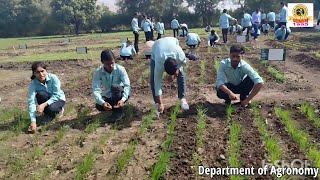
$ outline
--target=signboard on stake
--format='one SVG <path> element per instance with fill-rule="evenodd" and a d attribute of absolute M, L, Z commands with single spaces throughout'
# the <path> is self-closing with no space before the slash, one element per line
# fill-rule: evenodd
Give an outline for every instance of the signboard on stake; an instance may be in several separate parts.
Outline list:
<path fill-rule="evenodd" d="M 76 47 L 76 50 L 77 54 L 87 54 L 88 53 L 87 48 L 88 47 Z"/>
<path fill-rule="evenodd" d="M 237 35 L 236 38 L 237 43 L 243 43 L 248 42 L 248 36 L 244 35 Z"/>
<path fill-rule="evenodd" d="M 27 44 L 19 44 L 19 49 L 27 49 Z"/>
<path fill-rule="evenodd" d="M 68 38 L 67 38 L 65 39 L 64 40 L 65 43 L 70 43 L 72 41 Z"/>
<path fill-rule="evenodd" d="M 261 49 L 261 60 L 276 61 L 284 61 L 285 63 L 286 55 L 286 49 Z"/>

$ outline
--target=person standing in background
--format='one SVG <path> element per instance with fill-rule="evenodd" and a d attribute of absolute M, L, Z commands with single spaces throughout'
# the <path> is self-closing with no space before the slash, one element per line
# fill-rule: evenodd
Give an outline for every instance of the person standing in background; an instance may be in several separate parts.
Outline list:
<path fill-rule="evenodd" d="M 320 23 L 320 11 L 319 9 L 318 16 L 317 25 L 319 25 Z"/>
<path fill-rule="evenodd" d="M 241 21 L 241 24 L 243 28 L 242 31 L 245 31 L 246 29 L 247 33 L 247 37 L 249 37 L 249 34 L 252 28 L 252 16 L 244 11 L 243 13 L 243 17 Z"/>
<path fill-rule="evenodd" d="M 229 20 L 233 20 L 236 21 L 236 19 L 232 17 L 228 14 L 227 15 L 227 11 L 228 10 L 224 9 L 222 15 L 220 17 L 219 21 L 219 25 L 222 30 L 223 39 L 224 43 L 227 43 L 227 37 L 229 26 Z"/>
<path fill-rule="evenodd" d="M 159 39 L 163 36 L 161 35 L 164 35 L 165 31 L 164 24 L 162 21 L 163 20 L 159 18 L 159 20 L 157 24 L 157 29 L 156 27 L 158 34 L 157 39 Z"/>
<path fill-rule="evenodd" d="M 152 25 L 149 17 L 148 16 L 144 22 L 143 28 L 145 33 L 146 41 L 152 40 L 151 39 L 152 34 L 151 33 Z"/>
<path fill-rule="evenodd" d="M 180 26 L 178 21 L 175 16 L 174 18 L 171 22 L 171 28 L 173 31 L 174 37 L 180 36 L 179 35 L 179 30 Z"/>
<path fill-rule="evenodd" d="M 261 18 L 260 22 L 261 22 L 260 26 L 262 29 L 262 25 L 265 24 L 267 16 L 265 12 L 262 10 L 261 13 L 261 17 L 259 18 Z"/>
<path fill-rule="evenodd" d="M 282 25 L 287 26 L 288 18 L 288 8 L 286 6 L 284 1 L 283 1 L 281 2 L 280 3 L 280 4 L 282 7 L 280 11 L 280 12 L 279 26 L 277 27 L 281 27 Z"/>
<path fill-rule="evenodd" d="M 152 40 L 153 42 L 154 38 L 154 32 L 155 22 L 155 18 L 153 17 L 151 17 L 150 21 L 151 19 L 151 29 L 150 40 Z"/>
<path fill-rule="evenodd" d="M 131 24 L 134 36 L 134 49 L 136 50 L 137 54 L 139 53 L 139 49 L 138 45 L 139 41 L 139 31 L 140 29 L 138 23 L 138 14 L 136 11 L 134 14 L 134 18 L 132 19 Z"/>
<path fill-rule="evenodd" d="M 254 13 L 253 11 L 252 18 L 252 22 L 254 30 L 253 38 L 256 40 L 258 36 L 258 31 L 261 21 L 260 23 L 261 18 L 261 14 L 259 10 L 259 9 L 258 7 Z"/>
<path fill-rule="evenodd" d="M 275 26 L 275 13 L 272 11 L 268 13 L 267 16 L 268 23 L 273 30 Z"/>

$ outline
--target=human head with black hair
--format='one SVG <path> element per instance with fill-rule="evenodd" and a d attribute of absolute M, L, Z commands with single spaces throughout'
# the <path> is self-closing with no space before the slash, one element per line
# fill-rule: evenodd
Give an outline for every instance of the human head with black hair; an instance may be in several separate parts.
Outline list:
<path fill-rule="evenodd" d="M 227 9 L 223 9 L 223 13 L 227 13 Z"/>
<path fill-rule="evenodd" d="M 170 57 L 166 59 L 164 64 L 164 68 L 167 74 L 171 75 L 175 75 L 176 78 L 179 74 L 178 64 L 177 63 L 175 58 Z"/>
<path fill-rule="evenodd" d="M 39 80 L 41 82 L 45 82 L 47 74 L 47 65 L 45 63 L 41 62 L 34 62 L 31 67 L 32 71 L 32 75 L 31 78 L 32 80 L 35 79 Z"/>
<path fill-rule="evenodd" d="M 136 17 L 137 19 L 139 15 L 136 11 L 134 14 L 135 19 Z"/>
<path fill-rule="evenodd" d="M 260 8 L 256 8 L 256 12 L 257 14 L 260 10 Z"/>
<path fill-rule="evenodd" d="M 244 47 L 239 45 L 232 45 L 230 48 L 230 54 L 231 64 L 233 68 L 239 67 L 238 66 L 241 60 L 242 56 L 242 54 L 246 53 L 245 52 Z"/>
<path fill-rule="evenodd" d="M 110 49 L 106 49 L 101 52 L 101 61 L 103 65 L 105 70 L 109 73 L 111 73 L 113 71 L 115 64 L 115 56 L 114 54 Z"/>
<path fill-rule="evenodd" d="M 215 35 L 215 30 L 211 30 L 211 35 Z"/>
<path fill-rule="evenodd" d="M 280 2 L 281 7 L 284 7 L 286 3 L 283 1 Z"/>

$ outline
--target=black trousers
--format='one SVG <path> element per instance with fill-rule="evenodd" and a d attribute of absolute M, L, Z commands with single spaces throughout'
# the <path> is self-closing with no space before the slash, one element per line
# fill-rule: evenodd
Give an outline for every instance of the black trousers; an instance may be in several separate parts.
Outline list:
<path fill-rule="evenodd" d="M 158 33 L 157 39 L 158 39 L 162 38 L 162 34 Z"/>
<path fill-rule="evenodd" d="M 287 23 L 285 22 L 279 22 L 278 24 L 278 28 L 281 28 L 282 25 L 285 25 L 286 27 Z"/>
<path fill-rule="evenodd" d="M 267 23 L 271 26 L 270 27 L 274 28 L 275 26 L 275 21 L 270 21 Z"/>
<path fill-rule="evenodd" d="M 132 56 L 121 56 L 120 54 L 120 56 L 123 60 L 127 60 L 131 59 L 132 60 L 133 59 Z"/>
<path fill-rule="evenodd" d="M 139 38 L 139 33 L 137 32 L 133 32 L 134 36 L 134 47 L 137 53 L 139 52 L 139 46 L 138 48 Z"/>
<path fill-rule="evenodd" d="M 240 94 L 240 101 L 244 100 L 248 96 L 252 89 L 254 85 L 254 82 L 247 76 L 240 84 L 236 86 L 230 83 L 227 83 L 225 84 L 229 90 L 230 90 L 235 94 Z M 217 89 L 217 94 L 218 98 L 223 99 L 227 101 L 232 101 L 229 98 L 228 94 L 219 89 Z"/>
<path fill-rule="evenodd" d="M 173 31 L 174 37 L 179 36 L 179 29 L 173 29 Z"/>
<path fill-rule="evenodd" d="M 210 39 L 210 46 L 214 46 L 216 44 L 215 40 L 216 42 L 217 38 L 213 38 L 215 39 Z"/>
<path fill-rule="evenodd" d="M 151 28 L 150 39 L 151 40 L 153 41 L 154 39 L 154 30 L 152 29 Z"/>
<path fill-rule="evenodd" d="M 319 25 L 320 23 L 320 19 L 317 20 L 317 25 Z"/>
<path fill-rule="evenodd" d="M 152 40 L 152 36 L 151 38 L 152 34 L 151 31 L 147 31 L 149 32 L 145 32 L 146 41 Z"/>
<path fill-rule="evenodd" d="M 117 105 L 118 101 L 120 101 L 122 99 L 122 95 L 124 91 L 123 87 L 122 86 L 118 84 L 114 84 L 113 86 L 112 84 L 111 91 L 111 98 L 103 97 L 103 99 L 107 102 L 113 107 Z M 100 111 L 107 111 L 105 110 L 103 105 L 96 104 L 96 109 Z M 122 108 L 112 108 L 112 111 L 115 112 L 120 112 L 118 111 L 122 112 Z"/>
<path fill-rule="evenodd" d="M 185 27 L 183 27 L 181 28 L 182 32 L 182 37 L 183 37 L 187 36 L 188 32 L 188 29 Z"/>
<path fill-rule="evenodd" d="M 65 104 L 65 101 L 61 100 L 56 101 L 58 102 L 52 103 L 52 104 L 47 106 L 44 110 L 44 114 L 48 115 L 50 118 L 54 119 L 59 112 L 61 111 Z M 45 91 L 38 91 L 36 95 L 37 102 L 39 105 L 49 100 L 50 98 L 49 94 Z"/>
<path fill-rule="evenodd" d="M 227 42 L 228 28 L 224 28 L 226 29 L 222 29 L 223 40 L 225 44 Z"/>

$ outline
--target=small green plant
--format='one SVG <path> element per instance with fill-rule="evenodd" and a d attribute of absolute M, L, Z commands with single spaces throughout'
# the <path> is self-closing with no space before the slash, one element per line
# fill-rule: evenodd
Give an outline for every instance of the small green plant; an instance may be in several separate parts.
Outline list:
<path fill-rule="evenodd" d="M 78 165 L 76 171 L 76 175 L 75 179 L 77 180 L 81 180 L 85 179 L 85 178 L 90 172 L 93 168 L 94 164 L 96 160 L 96 154 L 92 151 L 83 157 L 83 161 Z"/>
<path fill-rule="evenodd" d="M 174 110 L 171 113 L 170 120 L 171 118 L 169 126 L 168 124 L 168 129 L 167 133 L 166 138 L 162 146 L 162 150 L 160 153 L 160 155 L 158 160 L 153 166 L 150 178 L 154 180 L 159 180 L 169 167 L 169 162 L 171 155 L 170 149 L 173 139 L 174 132 L 176 125 L 177 116 L 179 112 L 180 107 L 179 103 L 176 103 Z"/>
<path fill-rule="evenodd" d="M 216 46 L 217 51 L 220 52 L 222 51 L 221 46 Z"/>
<path fill-rule="evenodd" d="M 206 112 L 207 110 L 200 106 L 197 108 L 198 120 L 198 124 L 196 133 L 197 139 L 197 146 L 198 148 L 203 146 L 203 134 L 206 127 Z"/>
<path fill-rule="evenodd" d="M 29 126 L 30 122 L 30 118 L 29 117 L 28 112 L 24 111 L 19 111 L 21 112 L 16 112 L 14 115 L 14 121 L 13 130 L 16 134 L 20 134 L 22 132 L 27 130 Z"/>
<path fill-rule="evenodd" d="M 277 81 L 282 83 L 286 81 L 287 79 L 283 73 L 281 73 L 276 69 L 271 66 L 268 66 L 267 70 Z"/>
<path fill-rule="evenodd" d="M 20 108 L 15 107 L 8 109 L 4 109 L 0 111 L 0 123 L 5 123 L 9 122 L 9 121 L 14 119 L 15 114 L 16 114 L 22 111 Z"/>
<path fill-rule="evenodd" d="M 85 133 L 89 134 L 95 132 L 93 131 L 97 131 L 95 130 L 100 126 L 101 122 L 100 118 L 96 118 L 93 122 L 88 125 L 84 131 Z"/>
<path fill-rule="evenodd" d="M 316 113 L 315 112 L 315 108 L 312 107 L 310 103 L 304 102 L 306 103 L 302 103 L 300 107 L 301 112 L 305 115 L 306 115 L 308 119 L 312 121 L 316 127 L 317 128 L 319 128 L 320 126 L 320 117 L 317 117 Z"/>
<path fill-rule="evenodd" d="M 128 146 L 119 157 L 117 160 L 117 171 L 118 173 L 122 171 L 125 166 L 129 161 L 133 155 L 134 152 L 137 144 L 138 144 L 138 141 L 136 140 L 134 140 L 130 142 Z"/>
<path fill-rule="evenodd" d="M 138 80 L 138 83 L 141 84 L 143 83 L 146 78 L 147 80 L 147 76 L 148 77 L 150 73 L 150 69 L 148 68 L 146 68 L 142 73 Z"/>
<path fill-rule="evenodd" d="M 216 71 L 216 75 L 219 71 L 220 61 L 218 60 L 214 60 L 214 66 Z"/>
<path fill-rule="evenodd" d="M 33 159 L 36 160 L 40 159 L 44 153 L 44 152 L 43 148 L 37 146 L 37 148 L 36 146 L 33 150 L 34 155 L 33 153 Z"/>
<path fill-rule="evenodd" d="M 57 135 L 48 145 L 48 146 L 52 146 L 53 145 L 61 142 L 64 136 L 68 129 L 68 127 L 66 126 L 64 126 L 60 128 Z"/>

